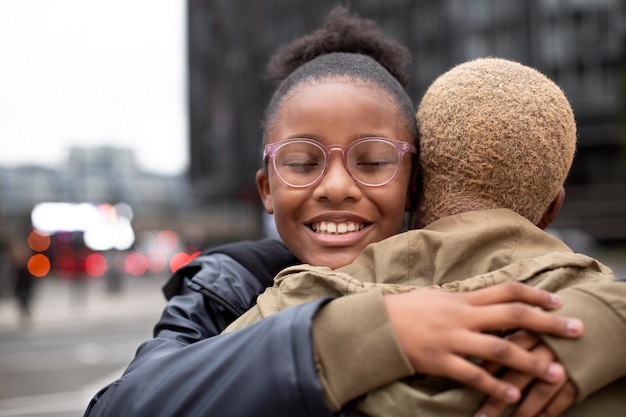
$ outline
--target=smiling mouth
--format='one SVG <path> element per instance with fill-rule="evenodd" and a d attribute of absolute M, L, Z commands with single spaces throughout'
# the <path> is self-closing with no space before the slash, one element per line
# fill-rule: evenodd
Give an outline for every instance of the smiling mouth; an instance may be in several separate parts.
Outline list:
<path fill-rule="evenodd" d="M 342 222 L 322 221 L 320 222 L 316 222 L 309 225 L 310 229 L 319 234 L 330 234 L 337 235 L 350 233 L 359 231 L 366 227 L 366 224 L 358 222 Z"/>

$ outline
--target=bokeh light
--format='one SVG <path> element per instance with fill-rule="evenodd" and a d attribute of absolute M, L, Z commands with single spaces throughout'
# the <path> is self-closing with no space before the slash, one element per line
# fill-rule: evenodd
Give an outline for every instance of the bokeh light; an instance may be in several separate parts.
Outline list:
<path fill-rule="evenodd" d="M 51 240 L 49 235 L 38 231 L 34 229 L 29 235 L 27 241 L 28 245 L 33 251 L 38 252 L 44 252 L 49 248 Z"/>
<path fill-rule="evenodd" d="M 45 233 L 53 234 L 60 232 L 82 232 L 85 245 L 92 250 L 103 251 L 112 249 L 125 250 L 131 247 L 135 240 L 135 235 L 131 223 L 133 215 L 132 209 L 127 203 L 120 203 L 113 205 L 104 203 L 97 205 L 86 203 L 55 203 L 47 202 L 38 204 L 34 207 L 31 213 L 31 220 L 35 228 Z"/>
<path fill-rule="evenodd" d="M 85 270 L 87 274 L 93 277 L 97 277 L 102 276 L 106 273 L 108 268 L 108 264 L 106 258 L 102 254 L 98 253 L 93 253 L 88 255 L 85 261 Z"/>
<path fill-rule="evenodd" d="M 180 268 L 188 263 L 200 254 L 200 250 L 191 254 L 186 253 L 182 252 L 175 253 L 172 257 L 170 261 L 170 269 L 173 273 Z"/>
<path fill-rule="evenodd" d="M 164 271 L 167 265 L 167 259 L 164 253 L 158 250 L 153 250 L 148 252 L 147 256 L 149 263 L 149 271 L 153 273 L 159 273 Z"/>
<path fill-rule="evenodd" d="M 29 273 L 36 277 L 43 277 L 47 275 L 50 271 L 51 266 L 48 257 L 44 255 L 39 253 L 31 256 L 27 264 L 27 266 Z"/>
<path fill-rule="evenodd" d="M 130 254 L 126 257 L 125 264 L 125 268 L 128 273 L 134 276 L 139 276 L 145 274 L 148 269 L 148 262 L 147 257 L 140 253 L 135 252 Z"/>
<path fill-rule="evenodd" d="M 162 230 L 157 233 L 156 238 L 156 244 L 162 251 L 167 252 L 175 250 L 178 246 L 180 241 L 178 236 L 176 232 L 172 230 L 166 230 Z"/>

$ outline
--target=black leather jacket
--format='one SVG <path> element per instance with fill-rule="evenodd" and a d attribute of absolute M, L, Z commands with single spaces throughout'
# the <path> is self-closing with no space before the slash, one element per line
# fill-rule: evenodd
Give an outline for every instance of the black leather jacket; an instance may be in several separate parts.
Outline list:
<path fill-rule="evenodd" d="M 285 310 L 244 329 L 223 335 L 218 335 L 226 326 L 255 303 L 257 295 L 270 285 L 275 274 L 285 267 L 299 262 L 280 241 L 267 239 L 262 241 L 231 244 L 206 252 L 178 271 L 165 285 L 164 291 L 169 301 L 160 320 L 155 327 L 153 339 L 142 344 L 122 377 L 98 392 L 89 405 L 84 417 L 150 417 L 213 416 L 220 417 L 271 416 L 276 417 L 331 416 L 315 368 L 311 337 L 312 318 L 325 299 Z"/>

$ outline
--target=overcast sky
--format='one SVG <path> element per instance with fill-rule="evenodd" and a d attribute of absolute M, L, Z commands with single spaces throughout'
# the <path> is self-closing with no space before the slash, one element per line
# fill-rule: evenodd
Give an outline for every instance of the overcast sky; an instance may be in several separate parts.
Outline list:
<path fill-rule="evenodd" d="M 181 173 L 188 165 L 185 78 L 185 0 L 0 0 L 0 165 L 13 165 L 28 163 L 58 165 L 64 161 L 69 145 L 88 146 L 113 145 L 133 148 L 140 167 L 149 171 L 166 174 Z"/>

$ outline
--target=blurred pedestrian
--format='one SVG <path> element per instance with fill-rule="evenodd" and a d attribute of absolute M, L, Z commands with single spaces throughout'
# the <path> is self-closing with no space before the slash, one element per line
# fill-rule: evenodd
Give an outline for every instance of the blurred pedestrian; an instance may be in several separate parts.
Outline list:
<path fill-rule="evenodd" d="M 21 327 L 28 327 L 31 323 L 31 310 L 35 281 L 35 276 L 28 270 L 28 262 L 31 254 L 30 250 L 26 244 L 18 241 L 13 243 L 10 254 L 10 262 L 12 274 L 13 294 L 16 300 L 19 313 Z"/>

